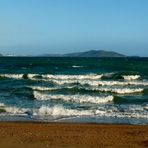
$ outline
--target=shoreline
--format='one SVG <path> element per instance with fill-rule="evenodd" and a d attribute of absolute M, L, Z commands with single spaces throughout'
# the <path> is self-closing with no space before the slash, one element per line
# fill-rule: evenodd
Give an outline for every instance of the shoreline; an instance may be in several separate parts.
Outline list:
<path fill-rule="evenodd" d="M 142 125 L 108 124 L 85 123 L 67 123 L 61 122 L 63 123 L 51 122 L 19 122 L 15 121 L 13 122 L 9 122 L 1 121 L 0 124 L 0 146 L 4 148 L 10 147 L 21 148 L 29 147 L 30 148 L 51 147 L 57 148 L 61 147 L 73 148 L 75 147 L 80 148 L 84 148 L 95 147 L 93 148 L 102 147 L 148 147 L 148 125 Z"/>

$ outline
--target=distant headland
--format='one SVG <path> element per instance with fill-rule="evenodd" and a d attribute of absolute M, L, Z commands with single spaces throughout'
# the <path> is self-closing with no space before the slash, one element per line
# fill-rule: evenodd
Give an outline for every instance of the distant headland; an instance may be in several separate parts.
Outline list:
<path fill-rule="evenodd" d="M 51 53 L 36 55 L 23 55 L 7 54 L 1 54 L 0 52 L 0 57 L 88 57 L 92 58 L 95 57 L 93 58 L 97 57 L 95 58 L 99 57 L 97 58 L 101 57 L 99 58 L 104 57 L 113 57 L 118 58 L 122 57 L 120 58 L 125 57 L 140 57 L 138 56 L 128 56 L 117 52 L 104 50 L 87 50 L 89 51 L 81 52 L 77 52 L 62 54 L 49 54 Z"/>
<path fill-rule="evenodd" d="M 90 51 L 82 52 L 78 52 L 63 54 L 44 54 L 38 56 L 45 57 L 125 57 L 127 56 L 116 52 L 111 51 L 99 50 L 88 50 Z"/>

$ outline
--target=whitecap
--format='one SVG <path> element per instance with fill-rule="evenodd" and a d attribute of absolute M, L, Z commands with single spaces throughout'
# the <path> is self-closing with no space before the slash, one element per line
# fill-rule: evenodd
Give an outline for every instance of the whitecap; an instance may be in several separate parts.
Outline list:
<path fill-rule="evenodd" d="M 135 93 L 139 93 L 143 91 L 143 89 L 141 88 L 95 88 L 91 90 L 97 90 L 95 91 L 99 90 L 97 91 L 107 92 L 111 92 L 119 94 L 126 94 Z"/>
<path fill-rule="evenodd" d="M 73 68 L 80 68 L 84 66 L 72 65 Z"/>
<path fill-rule="evenodd" d="M 94 79 L 92 80 L 96 79 L 99 79 L 103 76 L 101 75 L 94 74 L 82 75 L 52 75 L 48 74 L 46 75 L 42 75 L 43 78 L 48 79 L 64 80 L 75 80 L 90 79 Z"/>
<path fill-rule="evenodd" d="M 51 81 L 59 85 L 67 84 L 78 83 L 82 85 L 98 86 L 116 86 L 114 85 L 119 86 L 134 85 L 140 85 L 147 86 L 148 84 L 148 82 L 146 81 L 129 81 L 125 82 L 119 81 L 107 81 L 101 80 L 103 81 L 97 80 L 99 81 L 93 80 L 53 80 Z"/>
<path fill-rule="evenodd" d="M 123 75 L 123 78 L 126 80 L 136 80 L 140 78 L 140 75 Z"/>
<path fill-rule="evenodd" d="M 34 90 L 43 91 L 48 91 L 57 90 L 58 88 L 49 87 L 39 86 L 27 86 L 30 88 Z"/>
<path fill-rule="evenodd" d="M 10 78 L 17 79 L 22 79 L 23 75 L 24 74 L 0 74 L 0 77 Z"/>
<path fill-rule="evenodd" d="M 114 98 L 113 96 L 98 96 L 82 95 L 53 95 L 49 94 L 41 93 L 37 91 L 34 91 L 34 98 L 36 98 L 38 100 L 58 100 L 60 99 L 64 101 L 70 101 L 80 103 L 91 103 L 98 104 L 103 103 L 112 102 Z"/>
<path fill-rule="evenodd" d="M 4 103 L 0 103 L 0 107 L 4 107 L 6 105 Z"/>
<path fill-rule="evenodd" d="M 51 116 L 84 116 L 93 115 L 93 112 L 92 112 L 88 110 L 84 111 L 86 110 L 80 111 L 76 109 L 69 109 L 65 108 L 61 105 L 56 105 L 52 107 L 45 106 L 41 106 L 38 111 L 37 115 L 44 116 L 50 115 Z"/>
<path fill-rule="evenodd" d="M 142 118 L 148 119 L 147 112 L 148 111 L 143 111 L 141 108 L 141 106 L 133 105 L 126 106 L 122 106 L 124 111 L 122 112 L 115 107 L 106 108 L 105 106 L 97 109 L 80 110 L 76 109 L 66 108 L 62 105 L 56 105 L 51 107 L 43 105 L 35 112 L 34 113 L 35 116 L 43 116 L 41 117 L 47 116 L 51 117 L 51 116 L 55 118 L 58 117 L 72 117 L 74 116 L 81 117 L 85 116 L 98 118 L 101 117 L 121 118 L 133 118 L 137 119 Z"/>
<path fill-rule="evenodd" d="M 29 111 L 30 113 L 30 110 L 25 108 L 21 108 L 13 106 L 7 106 L 3 103 L 0 103 L 0 108 L 2 111 L 2 113 L 12 115 L 27 115 L 28 113 Z"/>

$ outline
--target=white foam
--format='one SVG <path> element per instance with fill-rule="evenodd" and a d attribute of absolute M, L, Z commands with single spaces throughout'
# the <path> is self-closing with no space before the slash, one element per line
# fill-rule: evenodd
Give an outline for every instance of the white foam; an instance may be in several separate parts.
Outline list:
<path fill-rule="evenodd" d="M 74 109 L 67 109 L 65 108 L 61 105 L 56 105 L 52 107 L 45 106 L 41 106 L 37 114 L 37 115 L 44 116 L 50 116 L 48 115 L 53 116 L 87 116 L 92 115 L 94 114 L 90 111 L 88 110 L 84 111 L 86 110 L 81 111 Z"/>
<path fill-rule="evenodd" d="M 35 78 L 33 77 L 38 76 L 38 74 L 27 74 L 27 77 L 30 78 Z"/>
<path fill-rule="evenodd" d="M 10 115 L 28 115 L 26 114 L 29 110 L 30 109 L 21 108 L 13 106 L 14 107 L 10 106 L 6 106 L 4 103 L 0 103 L 0 109 L 4 110 L 4 113 L 6 113 Z"/>
<path fill-rule="evenodd" d="M 4 103 L 0 103 L 0 107 L 4 107 L 6 105 Z"/>
<path fill-rule="evenodd" d="M 111 92 L 119 94 L 126 94 L 135 93 L 139 93 L 143 91 L 143 89 L 141 88 L 134 88 L 136 89 L 132 88 L 96 88 L 91 90 L 96 90 L 104 92 Z"/>
<path fill-rule="evenodd" d="M 113 96 L 102 96 L 104 97 L 98 96 L 82 95 L 54 95 L 42 93 L 35 91 L 34 92 L 34 97 L 38 100 L 56 100 L 60 99 L 66 101 L 70 101 L 80 103 L 92 103 L 96 104 L 105 103 L 113 101 Z"/>
<path fill-rule="evenodd" d="M 74 65 L 71 67 L 75 68 L 79 68 L 84 66 L 80 66 Z"/>
<path fill-rule="evenodd" d="M 23 75 L 24 74 L 0 74 L 0 77 L 10 78 L 17 79 L 22 79 Z"/>
<path fill-rule="evenodd" d="M 43 78 L 49 79 L 64 80 L 77 80 L 88 79 L 92 79 L 92 80 L 96 79 L 100 79 L 103 75 L 92 74 L 84 75 L 52 75 L 46 74 L 48 75 L 42 75 Z"/>
<path fill-rule="evenodd" d="M 99 81 L 85 80 L 52 80 L 53 82 L 58 84 L 61 85 L 65 84 L 78 83 L 82 85 L 90 85 L 94 86 L 103 85 L 101 86 L 108 85 L 114 85 L 118 83 L 106 81 Z"/>
<path fill-rule="evenodd" d="M 148 81 L 132 81 L 127 83 L 131 84 L 129 85 L 139 85 L 148 86 Z"/>
<path fill-rule="evenodd" d="M 126 80 L 136 80 L 140 78 L 140 75 L 123 75 L 123 78 Z"/>
<path fill-rule="evenodd" d="M 118 110 L 118 108 L 114 106 L 112 106 L 108 108 L 104 107 L 100 107 L 97 109 L 80 110 L 76 109 L 68 109 L 64 107 L 61 105 L 56 105 L 52 107 L 45 106 L 41 106 L 37 112 L 34 112 L 34 115 L 38 115 L 43 117 L 44 116 L 51 116 L 56 118 L 57 117 L 63 117 L 67 116 L 71 117 L 75 116 L 80 117 L 86 116 L 91 117 L 97 117 L 95 118 L 102 117 L 106 117 L 123 118 L 137 118 L 135 119 L 143 118 L 148 119 L 147 112 L 148 111 L 144 111 L 141 106 L 137 105 L 121 106 L 121 109 L 122 107 L 124 111 L 122 111 Z"/>
<path fill-rule="evenodd" d="M 143 107 L 145 110 L 148 110 L 148 104 Z"/>
<path fill-rule="evenodd" d="M 57 90 L 58 88 L 49 87 L 37 86 L 28 86 L 28 87 L 33 89 L 34 90 L 44 91 L 48 91 Z"/>
<path fill-rule="evenodd" d="M 119 86 L 134 85 L 139 85 L 148 86 L 148 82 L 146 81 L 130 81 L 126 82 L 116 81 L 107 81 L 101 80 L 103 81 L 97 80 L 99 81 L 93 80 L 53 80 L 51 81 L 59 85 L 67 84 L 78 83 L 82 85 L 98 86 L 116 86 L 114 85 Z"/>
<path fill-rule="evenodd" d="M 26 115 L 26 113 L 28 110 L 29 109 L 25 109 L 16 107 L 5 107 L 6 112 L 11 114 L 12 116 L 12 114 L 15 115 Z"/>

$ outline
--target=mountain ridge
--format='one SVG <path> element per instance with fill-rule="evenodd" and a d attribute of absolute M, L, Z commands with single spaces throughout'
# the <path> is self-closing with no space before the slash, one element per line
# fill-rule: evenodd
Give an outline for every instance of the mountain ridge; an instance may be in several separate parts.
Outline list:
<path fill-rule="evenodd" d="M 99 50 L 87 50 L 89 51 L 81 52 L 76 52 L 64 54 L 47 54 L 41 55 L 39 56 L 52 57 L 125 57 L 127 56 L 113 51 Z"/>

